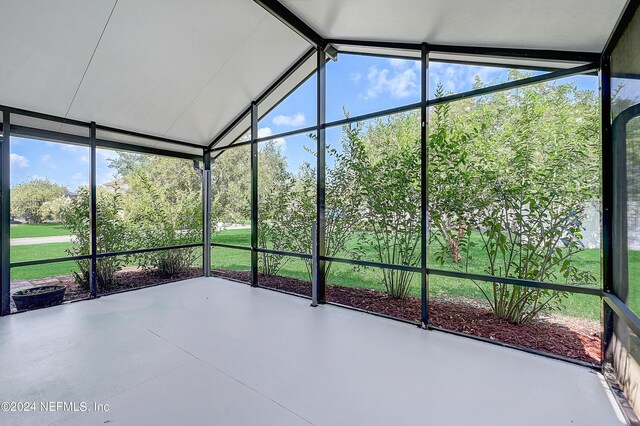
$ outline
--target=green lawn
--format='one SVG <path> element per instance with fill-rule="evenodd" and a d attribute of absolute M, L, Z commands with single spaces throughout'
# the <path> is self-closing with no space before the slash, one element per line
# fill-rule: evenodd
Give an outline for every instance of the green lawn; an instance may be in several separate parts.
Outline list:
<path fill-rule="evenodd" d="M 346 264 L 334 263 L 328 278 L 328 284 L 380 290 L 384 291 L 384 286 L 381 280 L 381 270 L 377 268 L 361 268 Z M 483 295 L 479 288 L 472 281 L 431 275 L 430 280 L 430 296 L 465 297 L 483 300 Z M 71 243 L 52 243 L 26 246 L 13 246 L 11 250 L 11 262 L 63 257 L 67 256 L 66 249 L 70 248 Z M 212 253 L 212 263 L 214 268 L 233 270 L 248 270 L 250 266 L 250 254 L 246 251 L 215 247 Z M 24 279 L 39 278 L 66 274 L 75 269 L 75 262 L 62 262 L 62 263 L 12 268 L 12 279 Z M 569 315 L 595 319 L 600 318 L 600 303 L 597 297 L 573 294 L 564 302 L 564 312 Z M 234 229 L 220 232 L 214 236 L 214 242 L 245 246 L 250 246 L 250 229 Z M 600 260 L 600 252 L 596 249 L 582 251 L 574 260 L 580 268 L 590 270 L 595 276 L 599 276 Z M 281 275 L 307 280 L 308 276 L 303 260 L 292 258 L 280 271 Z M 481 252 L 472 252 L 472 258 L 477 259 L 469 263 L 468 272 L 484 273 Z M 55 232 L 55 225 L 47 224 L 43 226 L 37 225 L 17 225 L 25 227 L 23 233 L 46 232 Z M 631 288 L 630 303 L 635 312 L 640 312 L 640 299 L 640 286 Z M 630 277 L 638 276 L 640 269 L 640 252 L 632 252 Z M 419 296 L 419 273 L 413 278 L 412 295 Z M 367 260 L 377 260 L 372 252 L 367 255 Z M 448 269 L 432 262 L 431 267 L 435 268 Z M 488 284 L 479 283 L 482 287 Z"/>
<path fill-rule="evenodd" d="M 13 238 L 38 237 L 57 236 L 71 235 L 70 233 L 61 223 L 44 223 L 42 224 L 23 224 L 11 225 L 10 230 L 10 237 Z"/>
<path fill-rule="evenodd" d="M 212 236 L 212 242 L 216 243 L 236 245 L 250 247 L 251 243 L 251 229 L 231 229 L 215 233 Z"/>
<path fill-rule="evenodd" d="M 333 263 L 327 285 L 338 285 L 380 290 L 384 292 L 384 286 L 381 280 L 381 270 L 377 268 L 357 268 L 352 265 Z M 476 284 L 469 280 L 430 275 L 429 280 L 430 297 L 463 297 L 484 300 L 482 292 Z M 600 319 L 600 301 L 598 297 L 578 294 L 571 294 L 564 302 L 563 314 L 593 319 Z M 212 264 L 214 268 L 232 270 L 248 270 L 250 266 L 250 253 L 245 251 L 216 247 L 212 253 Z M 579 268 L 590 270 L 595 276 L 599 278 L 600 258 L 600 251 L 596 249 L 582 251 L 574 260 Z M 218 234 L 214 240 L 221 243 L 248 246 L 250 239 L 250 229 L 224 231 Z M 293 258 L 280 270 L 280 275 L 307 280 L 309 280 L 303 260 Z M 470 262 L 468 272 L 483 273 L 482 254 L 478 248 L 473 248 L 472 255 L 476 262 Z M 419 274 L 414 274 L 411 294 L 420 297 Z M 376 260 L 373 252 L 369 252 L 366 260 Z M 449 269 L 439 265 L 431 264 L 432 268 Z M 489 286 L 485 283 L 478 283 L 485 291 Z M 640 298 L 637 293 L 634 300 L 640 303 Z M 640 253 L 634 253 L 639 255 L 638 260 L 640 264 Z"/>
<path fill-rule="evenodd" d="M 11 262 L 17 262 L 48 259 L 55 258 L 63 258 L 68 256 L 66 250 L 71 247 L 71 243 L 49 243 L 45 244 L 41 244 L 17 246 L 12 246 L 10 256 Z M 19 280 L 50 277 L 70 274 L 73 271 L 77 270 L 75 262 L 66 262 L 11 268 L 11 280 Z"/>
<path fill-rule="evenodd" d="M 27 245 L 11 246 L 10 257 L 10 262 L 18 262 L 38 260 L 68 257 L 66 250 L 71 248 L 72 243 L 68 242 L 63 243 L 51 243 Z"/>

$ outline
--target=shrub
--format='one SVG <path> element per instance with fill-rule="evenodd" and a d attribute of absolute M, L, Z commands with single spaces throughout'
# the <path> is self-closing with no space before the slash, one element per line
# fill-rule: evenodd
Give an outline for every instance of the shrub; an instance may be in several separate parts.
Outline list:
<path fill-rule="evenodd" d="M 294 177 L 286 170 L 287 164 L 280 148 L 275 142 L 269 141 L 260 149 L 259 158 L 259 169 L 258 236 L 258 246 L 263 249 L 286 250 L 290 247 L 289 225 L 285 219 L 289 206 L 290 198 L 294 183 Z M 263 253 L 259 258 L 259 271 L 268 276 L 277 275 L 278 271 L 291 259 L 287 257 L 268 253 Z"/>
<path fill-rule="evenodd" d="M 167 158 L 153 157 L 127 175 L 125 180 L 128 186 L 125 202 L 125 218 L 133 245 L 137 248 L 152 248 L 202 243 L 201 179 L 188 161 Z M 182 248 L 171 250 L 165 250 L 140 254 L 135 256 L 139 267 L 157 272 L 160 276 L 173 276 L 191 268 L 198 257 L 198 248 Z"/>
<path fill-rule="evenodd" d="M 23 218 L 29 223 L 42 223 L 47 218 L 47 208 L 43 209 L 44 204 L 68 195 L 67 188 L 45 178 L 35 178 L 19 184 L 11 189 L 11 213 L 12 217 Z"/>
<path fill-rule="evenodd" d="M 483 260 L 484 274 L 537 281 L 564 282 L 571 284 L 593 284 L 597 280 L 590 272 L 579 269 L 574 261 L 575 255 L 583 250 L 582 235 L 586 209 L 598 194 L 598 134 L 597 103 L 593 95 L 580 90 L 573 84 L 545 83 L 455 104 L 435 106 L 430 140 L 429 191 L 432 226 L 432 240 L 442 247 L 434 258 L 441 263 L 450 262 L 455 269 L 466 270 L 474 255 Z M 543 311 L 560 309 L 568 293 L 493 282 L 488 290 L 477 284 L 496 315 L 516 323 L 528 323 Z M 520 74 L 512 72 L 511 79 L 519 78 Z"/>
<path fill-rule="evenodd" d="M 352 172 L 353 184 L 358 198 L 362 204 L 360 212 L 362 218 L 360 223 L 364 230 L 360 238 L 361 251 L 365 250 L 365 245 L 374 249 L 377 259 L 382 263 L 414 266 L 419 264 L 421 251 L 420 176 L 420 158 L 419 128 L 416 114 L 410 113 L 390 117 L 386 120 L 378 119 L 365 130 L 358 124 L 346 126 L 343 130 L 343 154 L 338 158 L 345 168 Z M 382 269 L 382 277 L 386 291 L 392 298 L 406 298 L 409 294 L 414 274 L 406 271 Z"/>
<path fill-rule="evenodd" d="M 97 247 L 98 253 L 122 251 L 127 250 L 127 231 L 123 220 L 119 213 L 120 195 L 119 188 L 112 192 L 98 190 L 96 202 L 97 220 Z M 68 200 L 61 209 L 61 215 L 64 225 L 72 234 L 72 248 L 66 251 L 71 256 L 78 256 L 90 254 L 89 189 L 81 186 L 76 197 Z M 116 277 L 116 273 L 122 269 L 126 263 L 126 259 L 122 257 L 105 257 L 97 260 L 97 282 L 99 287 L 105 289 L 112 287 Z M 90 283 L 89 275 L 90 271 L 90 260 L 80 260 L 76 262 L 80 271 L 74 273 L 74 281 L 82 288 L 88 291 Z"/>

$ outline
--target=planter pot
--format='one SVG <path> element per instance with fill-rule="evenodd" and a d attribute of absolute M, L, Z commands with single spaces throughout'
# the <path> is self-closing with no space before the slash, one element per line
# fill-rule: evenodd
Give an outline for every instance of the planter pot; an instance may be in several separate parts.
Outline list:
<path fill-rule="evenodd" d="M 57 305 L 62 303 L 66 289 L 66 287 L 62 285 L 52 285 L 48 286 L 43 286 L 19 291 L 14 293 L 12 297 L 18 311 L 33 309 Z"/>

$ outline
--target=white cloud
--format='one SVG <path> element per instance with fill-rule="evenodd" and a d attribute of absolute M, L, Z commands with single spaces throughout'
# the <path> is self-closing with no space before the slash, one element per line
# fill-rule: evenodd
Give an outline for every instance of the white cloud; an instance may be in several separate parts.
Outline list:
<path fill-rule="evenodd" d="M 84 185 L 88 185 L 88 174 L 78 172 L 76 173 L 70 177 L 71 189 L 73 190 L 80 187 Z"/>
<path fill-rule="evenodd" d="M 273 118 L 273 123 L 277 125 L 296 127 L 294 126 L 300 126 L 304 124 L 306 120 L 306 118 L 304 114 L 300 112 L 292 115 L 278 115 Z"/>
<path fill-rule="evenodd" d="M 10 153 L 10 165 L 17 168 L 22 169 L 29 167 L 29 160 L 25 157 L 18 154 L 12 153 Z"/>
<path fill-rule="evenodd" d="M 461 65 L 438 63 L 432 63 L 429 70 L 431 78 L 435 84 L 433 89 L 435 89 L 435 85 L 441 85 L 446 93 L 459 93 L 465 91 L 472 90 L 477 78 L 485 84 L 497 84 L 507 80 L 507 71 L 504 69 L 492 67 Z"/>
<path fill-rule="evenodd" d="M 392 68 L 397 69 L 404 69 L 408 68 L 417 63 L 417 61 L 414 61 L 396 58 L 389 58 L 388 61 Z"/>
<path fill-rule="evenodd" d="M 99 149 L 97 150 L 96 151 L 98 156 L 105 159 L 114 159 L 118 157 L 118 153 L 116 151 L 103 149 Z"/>
<path fill-rule="evenodd" d="M 86 149 L 86 148 L 75 145 L 65 144 L 55 144 L 59 146 L 61 151 L 68 152 L 76 152 L 81 150 Z"/>
<path fill-rule="evenodd" d="M 356 84 L 359 83 L 362 78 L 362 74 L 358 72 L 354 72 L 349 74 L 349 79 Z"/>
<path fill-rule="evenodd" d="M 52 158 L 51 155 L 50 155 L 46 154 L 48 155 L 43 155 L 40 157 L 40 161 L 43 163 L 48 163 L 51 159 Z"/>
<path fill-rule="evenodd" d="M 410 67 L 406 64 L 401 64 L 394 62 L 392 69 L 384 68 L 381 69 L 375 66 L 371 66 L 368 71 L 367 78 L 369 82 L 369 87 L 363 99 L 371 99 L 375 98 L 381 94 L 386 94 L 393 98 L 404 98 L 418 94 L 419 90 L 418 73 L 415 67 Z M 393 59 L 389 61 L 399 61 Z"/>
<path fill-rule="evenodd" d="M 262 138 L 271 136 L 273 133 L 272 129 L 268 127 L 258 128 L 258 138 Z M 286 140 L 283 138 L 278 138 L 273 140 L 273 142 L 277 145 L 283 150 L 285 149 L 286 145 Z"/>
<path fill-rule="evenodd" d="M 271 128 L 268 127 L 258 128 L 258 138 L 261 138 L 271 136 L 273 133 Z"/>

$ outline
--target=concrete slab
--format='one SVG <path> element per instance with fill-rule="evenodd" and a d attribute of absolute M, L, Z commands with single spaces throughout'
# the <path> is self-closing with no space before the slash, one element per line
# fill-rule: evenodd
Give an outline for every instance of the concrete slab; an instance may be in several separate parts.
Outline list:
<path fill-rule="evenodd" d="M 68 401 L 108 404 L 109 412 L 75 412 L 63 409 L 55 412 L 0 413 L 1 424 L 247 424 L 408 425 L 412 424 L 537 425 L 623 425 L 623 418 L 598 372 L 571 364 L 417 327 L 329 305 L 311 309 L 307 300 L 216 278 L 197 278 L 191 280 L 0 318 L 0 399 L 8 401 Z"/>

